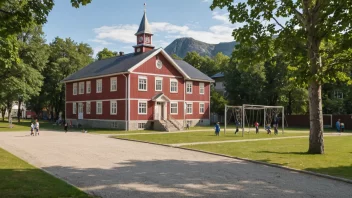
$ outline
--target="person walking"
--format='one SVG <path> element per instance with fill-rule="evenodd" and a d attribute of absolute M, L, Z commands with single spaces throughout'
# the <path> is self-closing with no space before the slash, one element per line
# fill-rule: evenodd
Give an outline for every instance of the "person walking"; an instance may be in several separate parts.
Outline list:
<path fill-rule="evenodd" d="M 36 135 L 40 136 L 39 135 L 39 123 L 38 119 L 34 120 L 36 121 L 35 125 Z"/>
<path fill-rule="evenodd" d="M 218 136 L 219 136 L 220 130 L 220 125 L 218 121 L 215 126 L 215 135 Z"/>
<path fill-rule="evenodd" d="M 68 130 L 68 124 L 65 120 L 64 123 L 64 128 L 66 134 Z"/>
<path fill-rule="evenodd" d="M 236 135 L 239 131 L 240 122 L 236 119 L 235 123 L 236 127 L 235 133 Z"/>
<path fill-rule="evenodd" d="M 338 119 L 335 125 L 336 125 L 336 128 L 337 132 L 341 133 L 340 132 L 340 126 L 341 128 L 340 123 L 340 119 Z"/>
<path fill-rule="evenodd" d="M 259 132 L 259 123 L 256 121 L 254 125 L 255 125 L 256 133 L 257 135 Z"/>

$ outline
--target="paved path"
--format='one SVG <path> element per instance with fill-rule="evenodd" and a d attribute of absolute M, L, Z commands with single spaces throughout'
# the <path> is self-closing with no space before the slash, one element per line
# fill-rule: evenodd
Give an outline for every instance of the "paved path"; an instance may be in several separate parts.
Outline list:
<path fill-rule="evenodd" d="M 120 140 L 108 138 L 105 136 L 77 133 L 42 132 L 40 136 L 31 137 L 24 133 L 0 133 L 0 146 L 30 163 L 47 171 L 92 194 L 103 197 L 183 197 L 187 196 L 200 197 L 325 197 L 352 197 L 352 185 L 345 183 L 289 171 L 277 168 L 260 165 L 233 159 L 174 148 Z"/>
<path fill-rule="evenodd" d="M 179 147 L 183 146 L 192 145 L 209 144 L 215 144 L 226 143 L 239 142 L 243 142 L 260 141 L 275 140 L 286 139 L 303 138 L 308 138 L 308 136 L 306 135 L 304 136 L 294 136 L 284 137 L 266 138 L 251 139 L 233 140 L 229 140 L 217 141 L 199 142 L 182 143 L 172 144 L 168 144 L 171 146 Z M 332 134 L 324 134 L 324 137 L 335 136 L 342 136 L 340 135 L 347 136 L 351 136 L 352 134 L 341 134 L 336 133 Z"/>

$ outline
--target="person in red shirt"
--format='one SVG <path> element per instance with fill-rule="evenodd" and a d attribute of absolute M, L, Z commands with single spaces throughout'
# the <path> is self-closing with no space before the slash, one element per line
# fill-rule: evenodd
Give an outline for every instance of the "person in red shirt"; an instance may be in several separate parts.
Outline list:
<path fill-rule="evenodd" d="M 259 123 L 256 121 L 254 125 L 255 125 L 256 130 L 256 134 L 260 133 L 259 132 Z"/>

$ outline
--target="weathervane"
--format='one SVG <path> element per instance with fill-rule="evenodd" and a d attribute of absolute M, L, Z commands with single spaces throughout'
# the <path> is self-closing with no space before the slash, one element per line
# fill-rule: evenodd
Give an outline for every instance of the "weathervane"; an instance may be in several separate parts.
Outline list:
<path fill-rule="evenodd" d="M 144 12 L 146 12 L 146 3 L 144 3 Z"/>

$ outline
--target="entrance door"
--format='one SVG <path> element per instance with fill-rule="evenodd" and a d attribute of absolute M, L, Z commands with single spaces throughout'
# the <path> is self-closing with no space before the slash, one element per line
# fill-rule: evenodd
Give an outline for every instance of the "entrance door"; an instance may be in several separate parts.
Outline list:
<path fill-rule="evenodd" d="M 83 103 L 78 103 L 78 119 L 83 119 Z"/>
<path fill-rule="evenodd" d="M 157 102 L 156 112 L 156 116 L 158 120 L 163 120 L 164 116 L 164 106 L 162 102 Z"/>

